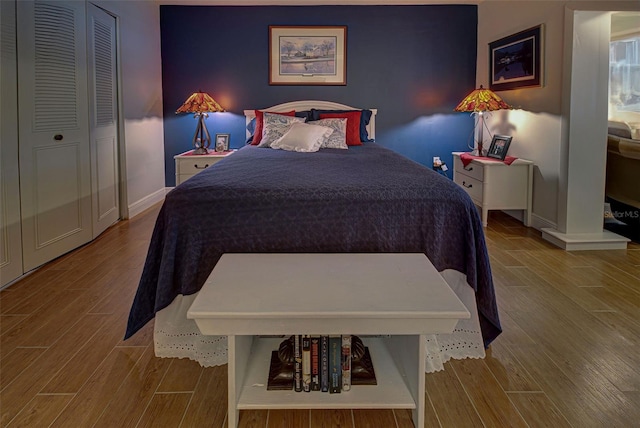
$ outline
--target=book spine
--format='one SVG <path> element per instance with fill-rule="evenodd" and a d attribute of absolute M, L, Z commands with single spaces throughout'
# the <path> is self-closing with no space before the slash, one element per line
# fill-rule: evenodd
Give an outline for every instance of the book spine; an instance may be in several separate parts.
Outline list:
<path fill-rule="evenodd" d="M 301 335 L 294 335 L 294 389 L 297 393 L 302 391 L 302 358 Z"/>
<path fill-rule="evenodd" d="M 320 391 L 320 381 L 319 372 L 320 368 L 319 355 L 320 350 L 319 348 L 320 336 L 311 336 L 311 391 Z"/>
<path fill-rule="evenodd" d="M 324 335 L 320 337 L 320 390 L 323 392 L 328 392 L 329 388 L 329 336 Z"/>
<path fill-rule="evenodd" d="M 341 347 L 341 335 L 329 335 L 329 393 L 340 393 L 342 388 Z"/>
<path fill-rule="evenodd" d="M 310 335 L 304 335 L 302 339 L 302 386 L 304 392 L 310 392 L 311 388 L 311 367 L 310 344 Z"/>
<path fill-rule="evenodd" d="M 342 391 L 349 391 L 351 388 L 351 335 L 343 335 L 342 338 Z"/>

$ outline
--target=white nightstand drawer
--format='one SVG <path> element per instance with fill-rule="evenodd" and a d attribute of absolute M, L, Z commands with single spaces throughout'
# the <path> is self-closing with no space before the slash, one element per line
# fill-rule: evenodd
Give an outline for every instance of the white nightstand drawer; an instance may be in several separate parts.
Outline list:
<path fill-rule="evenodd" d="M 197 155 L 193 155 L 193 151 L 190 151 L 174 156 L 175 161 L 176 185 L 180 184 L 189 178 L 206 169 L 228 156 L 233 154 L 236 151 L 218 152 L 211 151 L 207 154 Z"/>
<path fill-rule="evenodd" d="M 202 171 L 215 163 L 221 159 L 217 159 L 209 157 L 204 157 L 199 159 L 181 159 L 177 164 L 179 174 L 194 174 Z"/>
<path fill-rule="evenodd" d="M 480 181 L 484 181 L 484 167 L 476 163 L 469 164 L 465 167 L 461 160 L 457 155 L 454 159 L 454 165 L 455 171 Z"/>
<path fill-rule="evenodd" d="M 460 174 L 456 174 L 454 178 L 454 182 L 462 187 L 476 203 L 482 204 L 482 198 L 483 182 L 465 175 Z"/>

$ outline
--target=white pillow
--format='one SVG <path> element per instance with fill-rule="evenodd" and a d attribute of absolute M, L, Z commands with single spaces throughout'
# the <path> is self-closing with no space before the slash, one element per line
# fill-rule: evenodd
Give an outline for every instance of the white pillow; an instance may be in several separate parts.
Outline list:
<path fill-rule="evenodd" d="M 312 124 L 298 123 L 294 123 L 283 136 L 271 144 L 271 148 L 291 151 L 304 152 L 317 152 L 321 146 L 334 131 L 329 127 Z"/>
<path fill-rule="evenodd" d="M 347 118 L 330 118 L 314 121 L 311 123 L 332 128 L 334 132 L 329 137 L 326 142 L 322 144 L 321 148 L 325 148 L 348 149 L 348 146 L 346 142 L 346 138 Z"/>
<path fill-rule="evenodd" d="M 306 118 L 302 118 L 293 116 L 287 116 L 264 112 L 262 137 L 258 147 L 269 147 L 275 141 L 284 135 L 294 123 L 304 122 Z"/>

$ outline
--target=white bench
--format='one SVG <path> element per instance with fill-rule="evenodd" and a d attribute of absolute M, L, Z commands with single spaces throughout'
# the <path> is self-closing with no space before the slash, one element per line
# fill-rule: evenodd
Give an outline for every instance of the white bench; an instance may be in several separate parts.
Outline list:
<path fill-rule="evenodd" d="M 190 307 L 187 317 L 195 320 L 203 335 L 228 335 L 228 414 L 229 428 L 237 426 L 239 410 L 249 409 L 350 408 L 412 408 L 415 427 L 424 426 L 425 366 L 425 334 L 451 333 L 460 318 L 470 318 L 469 312 L 429 261 L 424 254 L 350 254 L 224 254 Z M 329 335 L 334 334 L 377 335 L 382 337 L 365 339 L 365 345 L 369 347 L 377 379 L 377 386 L 353 386 L 350 391 L 339 394 L 316 392 L 275 391 L 266 389 L 271 351 L 278 349 L 281 338 L 259 338 L 255 335 L 289 335 L 293 334 Z"/>

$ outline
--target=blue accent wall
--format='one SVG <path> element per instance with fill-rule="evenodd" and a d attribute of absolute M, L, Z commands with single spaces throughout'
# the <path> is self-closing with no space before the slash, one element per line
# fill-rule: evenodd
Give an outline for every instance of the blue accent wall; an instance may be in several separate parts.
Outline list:
<path fill-rule="evenodd" d="M 214 133 L 230 133 L 232 149 L 245 145 L 244 109 L 265 108 L 284 102 L 307 99 L 328 100 L 362 108 L 377 108 L 376 142 L 430 167 L 434 156 L 439 156 L 451 166 L 451 151 L 466 151 L 473 129 L 473 120 L 467 113 L 454 113 L 453 108 L 474 88 L 476 75 L 477 7 L 472 5 L 362 6 L 164 6 L 160 6 L 166 186 L 175 186 L 174 155 L 191 149 L 196 120 L 189 114 L 176 115 L 175 111 L 191 93 L 201 89 L 214 97 L 228 112 L 210 114 L 206 123 L 213 140 Z M 347 86 L 269 86 L 269 25 L 347 25 Z"/>

